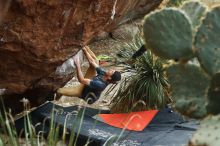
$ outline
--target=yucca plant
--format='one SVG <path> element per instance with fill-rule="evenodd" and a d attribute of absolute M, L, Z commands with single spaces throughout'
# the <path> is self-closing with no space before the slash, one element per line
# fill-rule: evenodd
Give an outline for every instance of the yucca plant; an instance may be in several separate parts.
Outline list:
<path fill-rule="evenodd" d="M 143 110 L 150 109 L 158 109 L 163 107 L 170 101 L 168 96 L 169 84 L 165 76 L 164 69 L 163 65 L 167 62 L 155 56 L 148 50 L 141 56 L 135 60 L 131 61 L 131 56 L 137 49 L 141 47 L 143 43 L 142 39 L 139 36 L 134 42 L 130 44 L 126 44 L 126 51 L 125 49 L 120 53 L 120 56 L 125 63 L 124 72 L 126 73 L 126 77 L 122 82 L 116 94 L 114 95 L 111 106 L 111 111 L 115 113 L 116 112 L 126 112 Z"/>

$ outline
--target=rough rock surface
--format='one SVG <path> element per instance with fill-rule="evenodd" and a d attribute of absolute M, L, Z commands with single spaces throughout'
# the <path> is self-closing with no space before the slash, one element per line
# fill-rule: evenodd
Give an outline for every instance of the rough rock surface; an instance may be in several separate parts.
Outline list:
<path fill-rule="evenodd" d="M 29 96 L 35 96 L 35 98 L 45 95 L 49 90 L 52 91 L 63 85 L 72 78 L 72 75 L 68 75 L 62 76 L 55 73 L 57 66 L 61 65 L 66 60 L 77 53 L 83 44 L 88 44 L 94 41 L 97 35 L 103 32 L 109 32 L 115 28 L 120 24 L 125 22 L 130 19 L 140 17 L 147 13 L 158 6 L 162 0 L 125 0 L 96 0 L 46 0 L 17 0 L 13 1 L 9 0 L 0 0 L 0 89 L 6 89 L 6 94 L 16 94 L 28 97 Z"/>

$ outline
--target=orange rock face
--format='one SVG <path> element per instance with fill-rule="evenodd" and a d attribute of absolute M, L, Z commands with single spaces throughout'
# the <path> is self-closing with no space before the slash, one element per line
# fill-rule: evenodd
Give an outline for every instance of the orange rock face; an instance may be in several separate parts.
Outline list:
<path fill-rule="evenodd" d="M 68 76 L 62 77 L 54 74 L 56 67 L 60 65 L 71 56 L 72 56 L 80 49 L 82 45 L 90 43 L 92 39 L 96 37 L 96 35 L 103 31 L 109 32 L 119 24 L 129 19 L 142 16 L 159 5 L 162 0 L 12 0 L 0 0 L 0 89 L 6 89 L 6 93 L 11 94 L 17 93 L 20 94 L 32 89 L 44 87 L 53 90 L 65 84 L 72 76 Z"/>

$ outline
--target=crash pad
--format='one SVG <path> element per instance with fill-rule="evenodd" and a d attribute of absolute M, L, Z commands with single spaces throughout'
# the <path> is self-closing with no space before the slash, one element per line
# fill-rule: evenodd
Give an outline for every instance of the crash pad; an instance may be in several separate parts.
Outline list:
<path fill-rule="evenodd" d="M 103 121 L 104 122 L 112 126 L 119 128 L 130 130 L 138 131 L 142 131 L 150 122 L 155 116 L 157 114 L 158 110 L 150 110 L 148 111 L 133 112 L 129 113 L 113 114 L 98 114 L 98 115 Z"/>
<path fill-rule="evenodd" d="M 68 141 L 72 132 L 79 135 L 77 141 L 77 146 L 84 146 L 89 139 L 89 146 L 101 146 L 106 145 L 106 143 L 111 137 L 111 145 L 141 146 L 150 146 L 161 145 L 165 146 L 180 145 L 187 145 L 189 139 L 200 124 L 197 121 L 193 120 L 186 121 L 183 117 L 174 111 L 170 108 L 165 108 L 158 111 L 154 117 L 143 131 L 136 131 L 118 128 L 109 125 L 105 123 L 95 119 L 93 117 L 99 114 L 109 114 L 109 110 L 100 110 L 82 106 L 76 106 L 64 107 L 56 105 L 51 102 L 48 102 L 30 112 L 29 115 L 33 125 L 39 125 L 35 127 L 36 134 L 41 131 L 45 135 L 43 136 L 47 137 L 49 133 L 51 121 L 51 112 L 54 111 L 58 112 L 55 114 L 54 121 L 55 125 L 59 125 L 61 136 L 65 128 L 67 131 L 66 140 Z M 25 117 L 21 117 L 15 121 L 16 131 L 21 134 L 24 130 L 25 124 L 24 126 Z M 83 110 L 84 112 L 82 121 L 78 119 L 76 113 L 82 113 Z"/>

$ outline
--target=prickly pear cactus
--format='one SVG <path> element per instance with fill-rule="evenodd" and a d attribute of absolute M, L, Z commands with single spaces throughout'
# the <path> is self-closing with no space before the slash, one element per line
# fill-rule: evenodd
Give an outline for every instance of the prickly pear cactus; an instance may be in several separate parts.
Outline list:
<path fill-rule="evenodd" d="M 212 78 L 211 83 L 211 85 L 208 92 L 208 102 L 207 109 L 208 113 L 215 114 L 219 114 L 220 112 L 220 73 L 215 74 Z"/>
<path fill-rule="evenodd" d="M 213 75 L 218 72 L 220 72 L 220 6 L 213 8 L 212 10 L 208 12 L 206 17 L 205 18 L 196 35 L 195 42 L 196 51 L 201 65 L 204 69 L 206 71 L 211 75 Z"/>
<path fill-rule="evenodd" d="M 208 7 L 206 6 L 202 3 L 198 1 L 188 1 L 184 2 L 181 8 L 187 15 L 189 17 L 192 24 L 194 31 L 193 29 L 194 33 L 195 33 L 197 29 L 195 29 L 199 27 L 197 26 L 200 26 L 203 19 L 206 13 L 207 13 Z"/>
<path fill-rule="evenodd" d="M 178 59 L 180 63 L 173 64 L 167 68 L 167 75 L 172 89 L 171 93 L 175 101 L 175 106 L 178 111 L 187 116 L 197 118 L 201 118 L 209 114 L 219 114 L 220 112 L 220 71 L 220 5 L 212 8 L 208 8 L 198 1 L 189 1 L 184 3 L 180 10 L 172 8 L 166 8 L 152 13 L 144 17 L 144 35 L 146 44 L 152 51 L 154 53 L 160 57 L 168 59 Z M 187 60 L 193 56 L 197 56 L 199 63 L 195 64 Z M 188 62 L 183 62 L 185 58 Z"/>
<path fill-rule="evenodd" d="M 161 10 L 157 11 L 145 16 L 144 21 L 143 30 L 144 28 L 144 36 L 146 43 L 153 53 L 163 58 L 170 59 L 183 59 L 192 57 L 193 55 L 192 47 L 193 39 L 192 27 L 189 19 L 183 11 L 177 9 L 171 8 L 166 8 Z"/>
<path fill-rule="evenodd" d="M 201 126 L 193 136 L 190 140 L 189 142 L 189 146 L 220 146 L 220 115 L 216 116 L 211 116 L 206 118 L 206 119 L 201 122 Z"/>
<path fill-rule="evenodd" d="M 207 75 L 197 64 L 189 63 L 183 65 L 183 64 L 176 63 L 168 67 L 167 70 L 168 79 L 170 83 L 171 87 L 171 95 L 174 99 L 175 104 L 175 108 L 181 113 L 189 117 L 197 118 L 201 118 L 205 116 L 206 114 L 206 107 L 205 107 L 207 91 L 209 86 L 210 79 Z"/>

